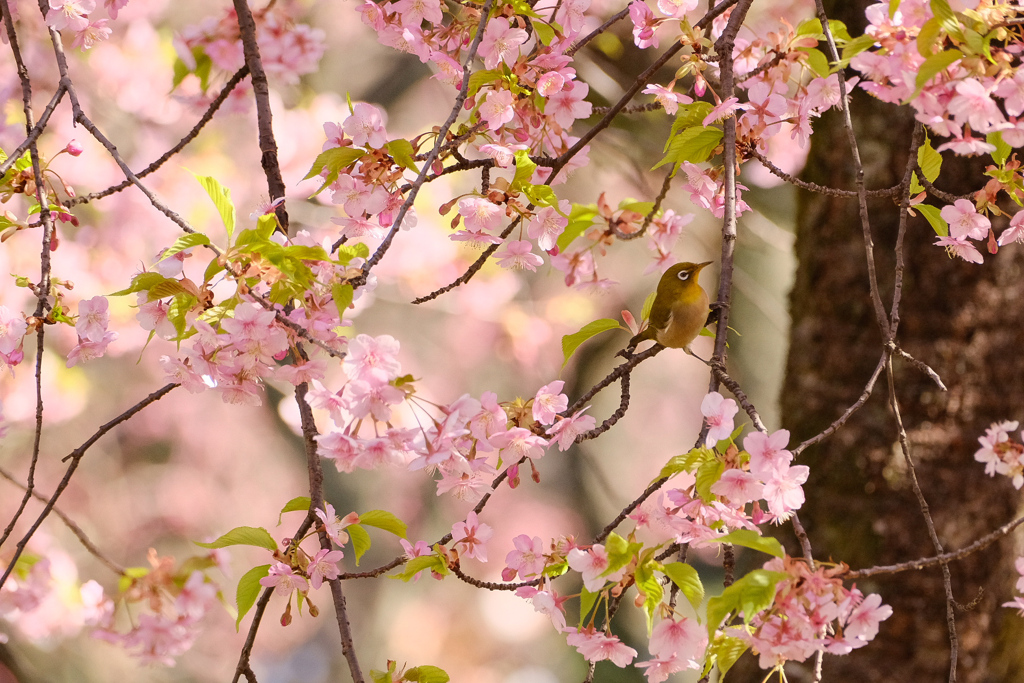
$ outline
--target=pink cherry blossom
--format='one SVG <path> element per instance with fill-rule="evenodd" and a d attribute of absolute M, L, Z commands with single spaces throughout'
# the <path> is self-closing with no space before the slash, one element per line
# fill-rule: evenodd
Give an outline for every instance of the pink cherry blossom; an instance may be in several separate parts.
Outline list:
<path fill-rule="evenodd" d="M 945 247 L 950 256 L 957 256 L 969 262 L 980 264 L 984 262 L 983 257 L 976 247 L 969 242 L 966 236 L 953 237 L 951 236 L 938 236 L 935 243 L 936 245 Z"/>
<path fill-rule="evenodd" d="M 402 367 L 396 357 L 400 347 L 399 342 L 389 335 L 381 335 L 375 338 L 362 333 L 349 342 L 348 353 L 343 362 L 343 367 L 349 378 L 378 383 L 387 383 L 397 377 Z"/>
<path fill-rule="evenodd" d="M 534 271 L 543 264 L 543 259 L 532 252 L 533 243 L 527 240 L 511 240 L 506 243 L 504 248 L 495 253 L 494 258 L 498 259 L 498 265 L 504 268 L 516 270 L 523 269 Z"/>
<path fill-rule="evenodd" d="M 105 355 L 107 346 L 119 337 L 118 333 L 111 331 L 107 331 L 99 341 L 95 341 L 80 340 L 79 344 L 72 349 L 68 354 L 66 366 L 69 368 L 74 366 L 80 362 L 85 362 L 97 359 Z"/>
<path fill-rule="evenodd" d="M 471 511 L 468 515 L 465 522 L 458 522 L 452 526 L 452 538 L 461 556 L 476 559 L 482 562 L 487 562 L 486 543 L 493 535 L 493 530 L 487 525 L 479 522 L 476 513 Z"/>
<path fill-rule="evenodd" d="M 440 24 L 443 19 L 441 4 L 439 0 L 399 0 L 390 6 L 390 9 L 398 13 L 403 26 L 419 28 L 424 20 L 434 24 Z"/>
<path fill-rule="evenodd" d="M 809 467 L 798 465 L 774 471 L 772 477 L 765 482 L 764 491 L 764 498 L 768 504 L 769 509 L 776 517 L 778 521 L 786 520 L 792 512 L 800 508 L 806 499 L 801 485 L 806 481 L 809 475 Z"/>
<path fill-rule="evenodd" d="M 568 215 L 571 209 L 571 204 L 566 200 L 559 200 L 558 209 L 550 206 L 539 209 L 527 227 L 527 233 L 530 238 L 536 240 L 539 247 L 545 251 L 550 251 L 555 247 L 557 239 L 563 232 L 568 224 Z"/>
<path fill-rule="evenodd" d="M 109 322 L 109 316 L 108 312 L 109 304 L 108 300 L 102 296 L 96 296 L 91 299 L 83 301 L 79 304 L 79 316 L 74 327 L 80 338 L 87 341 L 98 342 L 102 340 Z"/>
<path fill-rule="evenodd" d="M 349 535 L 343 530 L 348 526 L 358 523 L 359 519 L 356 513 L 350 513 L 343 518 L 339 518 L 336 513 L 334 506 L 329 503 L 325 503 L 326 510 L 317 508 L 315 513 L 320 519 L 324 527 L 324 530 L 330 539 L 340 546 L 344 546 L 349 541 Z"/>
<path fill-rule="evenodd" d="M 535 611 L 547 615 L 556 629 L 561 632 L 566 628 L 565 616 L 563 604 L 567 598 L 559 596 L 555 591 L 550 589 L 544 590 L 531 586 L 522 586 L 515 590 L 517 596 L 531 601 Z"/>
<path fill-rule="evenodd" d="M 667 16 L 675 18 L 682 18 L 688 13 L 696 9 L 699 0 L 658 0 L 657 5 L 660 11 Z"/>
<path fill-rule="evenodd" d="M 561 392 L 565 381 L 557 380 L 540 388 L 535 395 L 532 410 L 534 419 L 544 425 L 549 425 L 553 423 L 558 412 L 565 410 L 568 406 L 568 397 Z"/>
<path fill-rule="evenodd" d="M 576 648 L 587 661 L 594 662 L 605 660 L 609 660 L 617 666 L 621 668 L 631 663 L 637 654 L 636 650 L 625 645 L 617 637 L 600 632 L 595 632 L 592 628 L 583 631 L 572 629 L 567 637 L 568 644 Z"/>
<path fill-rule="evenodd" d="M 46 14 L 45 20 L 48 26 L 57 31 L 68 29 L 76 32 L 85 30 L 89 24 L 87 15 L 95 9 L 95 0 L 49 0 L 49 9 Z"/>
<path fill-rule="evenodd" d="M 482 197 L 467 197 L 459 201 L 458 212 L 463 218 L 467 229 L 474 232 L 493 232 L 499 228 L 505 215 L 504 208 Z"/>
<path fill-rule="evenodd" d="M 4 305 L 0 305 L 0 353 L 6 356 L 22 345 L 23 338 L 27 329 L 27 322 L 21 315 L 13 312 Z"/>
<path fill-rule="evenodd" d="M 687 104 L 692 102 L 692 98 L 682 94 L 674 92 L 671 88 L 656 84 L 649 84 L 642 92 L 646 94 L 654 95 L 656 100 L 663 108 L 667 114 L 674 115 L 678 110 L 679 104 Z"/>
<path fill-rule="evenodd" d="M 728 438 L 734 429 L 733 417 L 738 413 L 738 407 L 734 399 L 726 399 L 717 392 L 711 392 L 704 397 L 701 404 L 701 411 L 708 425 L 709 430 L 705 440 L 706 446 L 711 447 L 720 440 Z"/>
<path fill-rule="evenodd" d="M 381 110 L 370 104 L 360 102 L 353 105 L 353 112 L 343 123 L 344 132 L 352 139 L 352 143 L 357 147 L 368 146 L 372 148 L 382 148 L 387 142 L 387 134 L 385 130 L 385 117 Z"/>
<path fill-rule="evenodd" d="M 492 445 L 500 449 L 508 449 L 514 457 L 519 458 L 526 457 L 539 460 L 544 454 L 544 450 L 548 444 L 543 438 L 536 435 L 524 428 L 515 427 L 504 432 L 493 435 L 489 440 Z"/>
<path fill-rule="evenodd" d="M 761 432 L 752 432 L 745 437 L 743 442 L 744 448 L 751 456 L 749 466 L 751 472 L 763 481 L 770 477 L 773 472 L 781 470 L 790 464 L 793 458 L 792 453 L 786 449 L 790 436 L 789 430 L 781 429 L 769 435 Z"/>
<path fill-rule="evenodd" d="M 518 28 L 512 28 L 508 18 L 498 16 L 493 18 L 488 22 L 479 46 L 478 52 L 483 59 L 486 69 L 494 69 L 501 63 L 511 66 L 515 63 L 519 56 L 520 47 L 527 41 L 528 35 L 525 30 Z"/>
<path fill-rule="evenodd" d="M 546 432 L 557 442 L 560 451 L 565 451 L 573 445 L 577 437 L 593 429 L 596 425 L 596 418 L 582 413 L 590 407 L 589 405 L 568 418 L 559 418 Z"/>
<path fill-rule="evenodd" d="M 308 587 L 306 579 L 294 572 L 293 568 L 281 562 L 277 562 L 270 567 L 268 576 L 261 578 L 259 583 L 265 587 L 273 588 L 276 595 L 290 596 L 293 591 L 305 592 Z"/>
<path fill-rule="evenodd" d="M 72 42 L 72 47 L 80 48 L 84 50 L 90 49 L 96 44 L 108 39 L 112 33 L 111 29 L 107 27 L 108 19 L 101 19 L 90 23 L 84 29 L 77 31 Z"/>
<path fill-rule="evenodd" d="M 592 112 L 592 105 L 584 99 L 589 92 L 589 85 L 578 81 L 573 81 L 571 87 L 560 91 L 549 97 L 545 109 L 545 114 L 550 116 L 563 128 L 569 128 L 575 120 L 589 117 Z"/>
<path fill-rule="evenodd" d="M 1014 214 L 1009 223 L 1009 227 L 1001 233 L 998 242 L 998 246 L 1004 246 L 1013 242 L 1024 242 L 1024 211 L 1019 211 Z"/>
<path fill-rule="evenodd" d="M 642 49 L 649 47 L 659 48 L 659 42 L 656 32 L 658 24 L 653 13 L 643 0 L 635 0 L 629 4 L 629 15 L 634 26 L 632 31 L 635 45 Z"/>
<path fill-rule="evenodd" d="M 521 534 L 513 539 L 514 549 L 507 554 L 505 560 L 507 567 L 501 574 L 504 581 L 513 581 L 517 574 L 524 579 L 529 579 L 538 576 L 543 571 L 546 561 L 544 554 L 544 544 L 538 536 L 531 537 Z"/>
<path fill-rule="evenodd" d="M 711 493 L 726 498 L 733 505 L 741 505 L 761 498 L 764 488 L 762 483 L 753 473 L 733 468 L 725 471 L 720 479 L 710 487 Z"/>
<path fill-rule="evenodd" d="M 682 659 L 684 663 L 688 661 L 692 665 L 702 658 L 708 643 L 707 630 L 694 620 L 683 617 L 679 619 L 666 618 L 659 621 L 653 628 L 650 640 L 649 650 L 656 658 L 667 659 L 674 656 Z"/>
<path fill-rule="evenodd" d="M 572 549 L 566 557 L 570 568 L 581 573 L 586 589 L 592 592 L 597 592 L 610 582 L 614 583 L 619 581 L 625 573 L 626 567 L 623 567 L 609 575 L 603 575 L 609 568 L 609 558 L 603 545 L 595 544 L 588 550 L 577 548 Z"/>
<path fill-rule="evenodd" d="M 954 204 L 943 207 L 939 214 L 949 224 L 950 236 L 955 238 L 962 237 L 967 237 L 978 240 L 987 237 L 991 224 L 987 217 L 977 212 L 972 201 L 965 199 L 957 199 Z"/>
<path fill-rule="evenodd" d="M 318 590 L 324 581 L 337 578 L 340 574 L 340 570 L 337 564 L 343 557 L 343 552 L 339 550 L 330 550 L 323 548 L 318 551 L 310 560 L 307 570 L 309 576 L 310 584 L 314 590 Z"/>
<path fill-rule="evenodd" d="M 493 91 L 488 92 L 479 108 L 480 117 L 486 122 L 489 130 L 496 131 L 514 118 L 514 99 L 510 90 Z"/>

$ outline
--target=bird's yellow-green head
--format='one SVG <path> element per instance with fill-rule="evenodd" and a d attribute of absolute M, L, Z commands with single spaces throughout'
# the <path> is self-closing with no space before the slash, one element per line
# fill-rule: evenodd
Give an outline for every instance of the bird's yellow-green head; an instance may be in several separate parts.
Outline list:
<path fill-rule="evenodd" d="M 695 291 L 699 289 L 698 278 L 700 270 L 714 262 L 706 262 L 698 264 L 683 262 L 671 266 L 663 275 L 657 288 L 655 306 L 660 298 L 667 305 L 686 295 L 687 291 Z"/>

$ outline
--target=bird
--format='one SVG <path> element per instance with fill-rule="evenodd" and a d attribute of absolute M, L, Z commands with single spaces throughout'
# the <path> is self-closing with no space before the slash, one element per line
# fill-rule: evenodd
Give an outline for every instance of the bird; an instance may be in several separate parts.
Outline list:
<path fill-rule="evenodd" d="M 643 340 L 652 340 L 665 347 L 682 348 L 692 355 L 688 347 L 709 321 L 710 302 L 707 294 L 697 281 L 701 270 L 713 262 L 698 263 L 683 262 L 671 266 L 663 275 L 658 284 L 647 327 L 631 339 L 627 348 L 632 349 Z"/>

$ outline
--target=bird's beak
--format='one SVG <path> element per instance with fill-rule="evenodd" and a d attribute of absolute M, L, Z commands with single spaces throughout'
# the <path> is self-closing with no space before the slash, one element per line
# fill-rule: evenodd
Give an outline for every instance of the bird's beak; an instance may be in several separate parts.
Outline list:
<path fill-rule="evenodd" d="M 708 262 L 697 264 L 696 269 L 697 273 L 698 272 L 705 267 L 714 263 L 713 260 L 712 262 Z"/>

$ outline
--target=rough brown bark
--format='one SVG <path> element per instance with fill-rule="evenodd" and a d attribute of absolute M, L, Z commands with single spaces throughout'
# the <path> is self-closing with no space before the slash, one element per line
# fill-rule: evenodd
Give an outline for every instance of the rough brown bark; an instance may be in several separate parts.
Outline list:
<path fill-rule="evenodd" d="M 923 492 L 930 505 L 938 535 L 947 550 L 960 548 L 1016 516 L 1021 497 L 1006 477 L 988 478 L 973 457 L 978 437 L 992 421 L 1020 418 L 1024 397 L 1024 366 L 1019 359 L 1024 343 L 1024 251 L 1013 245 L 979 266 L 950 258 L 932 244 L 935 235 L 922 219 L 910 219 L 905 248 L 907 263 L 898 344 L 939 373 L 950 390 L 942 393 L 921 371 L 895 359 L 896 390 Z M 798 272 L 791 298 L 792 330 L 787 374 L 782 393 L 783 421 L 796 443 L 821 431 L 858 398 L 883 349 L 869 298 L 863 242 L 855 201 L 800 193 L 797 242 Z M 800 513 L 818 558 L 844 560 L 855 568 L 894 563 L 935 554 L 902 457 L 883 373 L 871 399 L 838 434 L 805 452 L 800 461 L 811 468 L 806 504 Z M 874 642 L 846 657 L 825 657 L 824 681 L 943 681 L 948 677 L 950 648 L 941 571 L 936 569 L 881 577 L 859 585 L 863 591 L 878 591 L 894 611 Z M 955 611 L 959 640 L 958 681 L 1024 681 L 1023 622 L 1013 611 L 998 606 L 1013 596 L 1014 539 L 1009 539 L 951 567 L 954 598 L 971 609 Z M 869 187 L 890 187 L 902 178 L 913 123 L 906 111 L 859 95 L 854 98 L 854 117 Z M 839 117 L 825 117 L 817 125 L 805 177 L 822 185 L 854 188 L 850 157 Z M 883 300 L 890 304 L 898 207 L 889 199 L 871 202 L 871 215 Z M 958 160 L 947 156 L 937 185 L 958 194 L 979 189 L 984 160 Z M 849 24 L 864 20 L 859 3 L 833 3 Z"/>

